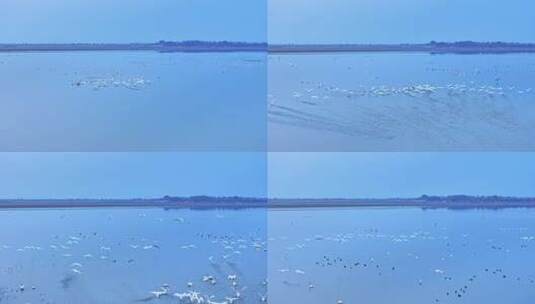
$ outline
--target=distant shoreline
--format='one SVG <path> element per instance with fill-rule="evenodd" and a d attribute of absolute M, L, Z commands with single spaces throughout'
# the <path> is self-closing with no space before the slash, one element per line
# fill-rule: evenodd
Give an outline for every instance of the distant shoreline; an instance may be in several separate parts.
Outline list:
<path fill-rule="evenodd" d="M 436 54 L 494 54 L 517 53 L 535 53 L 535 44 L 499 43 L 477 43 L 473 42 L 445 43 L 437 43 L 434 42 L 425 44 L 354 44 L 332 45 L 268 45 L 269 53 L 279 54 L 334 53 L 384 52 L 410 52 Z"/>
<path fill-rule="evenodd" d="M 442 208 L 453 209 L 491 209 L 514 208 L 530 208 L 535 207 L 535 198 L 525 198 L 490 196 L 478 197 L 459 195 L 461 196 L 424 196 L 417 198 L 367 199 L 276 199 L 229 197 L 209 197 L 205 196 L 195 197 L 168 197 L 153 199 L 37 199 L 33 200 L 15 199 L 0 199 L 0 209 L 74 208 L 115 207 L 158 207 L 168 209 L 235 209 L 258 208 L 280 209 L 293 208 L 317 208 L 350 207 L 418 207 L 424 209 L 438 209 Z"/>
<path fill-rule="evenodd" d="M 267 43 L 231 42 L 226 41 L 216 42 L 193 41 L 175 42 L 161 41 L 156 43 L 70 43 L 28 44 L 17 43 L 9 44 L 0 44 L 0 53 L 31 52 L 60 52 L 93 51 L 153 51 L 163 53 L 184 52 L 182 53 L 190 52 L 194 53 L 211 52 L 265 52 L 267 49 Z"/>
<path fill-rule="evenodd" d="M 435 54 L 494 54 L 517 53 L 535 53 L 535 43 L 478 42 L 467 41 L 461 42 L 433 42 L 422 44 L 276 44 L 222 41 L 215 42 L 203 41 L 188 41 L 176 42 L 160 41 L 155 43 L 75 43 L 53 44 L 0 44 L 0 53 L 29 52 L 96 51 L 153 51 L 163 53 L 180 52 L 184 53 L 229 52 L 265 52 L 275 54 L 337 53 L 366 52 L 415 52 Z"/>

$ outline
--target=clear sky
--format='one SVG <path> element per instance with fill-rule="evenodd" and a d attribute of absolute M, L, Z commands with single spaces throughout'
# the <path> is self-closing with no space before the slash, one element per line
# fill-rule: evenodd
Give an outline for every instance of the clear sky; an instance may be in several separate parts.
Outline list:
<path fill-rule="evenodd" d="M 268 193 L 270 197 L 308 197 L 321 198 L 325 197 L 346 198 L 356 197 L 361 198 L 414 197 L 424 194 L 435 195 L 467 194 L 473 195 L 535 196 L 535 153 L 472 153 L 464 152 L 462 153 L 270 153 L 268 157 Z"/>
<path fill-rule="evenodd" d="M 269 0 L 268 19 L 268 39 L 270 43 L 407 43 L 426 42 L 433 40 L 442 41 L 472 40 L 477 41 L 506 41 L 535 42 L 535 1 L 529 0 L 364 0 Z"/>
<path fill-rule="evenodd" d="M 122 198 L 201 195 L 227 196 L 232 195 L 265 197 L 267 192 L 272 197 L 344 197 L 348 198 L 415 197 L 423 194 L 438 195 L 462 194 L 487 195 L 535 196 L 535 153 L 443 153 L 312 153 L 269 153 L 266 160 L 266 154 L 260 152 L 150 153 L 0 153 L 0 183 L 1 187 L 0 198 Z"/>
<path fill-rule="evenodd" d="M 225 153 L 209 153 L 0 153 L 0 198 L 134 198 L 138 197 L 151 198 L 167 195 L 187 196 L 192 195 L 203 195 L 226 196 L 233 195 L 266 197 L 266 155 L 262 153 L 231 152 Z"/>
<path fill-rule="evenodd" d="M 0 4 L 0 42 L 9 43 L 31 42 L 36 43 L 54 42 L 58 43 L 79 42 L 150 42 L 161 40 L 189 40 L 193 39 L 212 40 L 266 41 L 266 21 L 267 7 L 266 0 L 109 0 L 2 0 Z"/>

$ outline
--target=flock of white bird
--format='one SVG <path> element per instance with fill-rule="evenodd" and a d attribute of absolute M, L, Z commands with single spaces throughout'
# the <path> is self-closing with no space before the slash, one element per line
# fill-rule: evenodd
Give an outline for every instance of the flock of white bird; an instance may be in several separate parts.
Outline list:
<path fill-rule="evenodd" d="M 462 147 L 485 146 L 499 147 L 509 144 L 513 137 L 519 148 L 535 144 L 528 133 L 535 125 L 535 121 L 524 114 L 535 108 L 531 102 L 535 96 L 535 88 L 523 79 L 517 82 L 508 75 L 512 73 L 504 64 L 485 70 L 471 66 L 463 66 L 456 69 L 426 68 L 430 63 L 422 63 L 421 70 L 415 69 L 417 76 L 405 75 L 391 75 L 392 71 L 370 70 L 371 62 L 359 62 L 365 65 L 359 67 L 354 61 L 341 62 L 342 58 L 332 55 L 332 66 L 324 68 L 324 73 L 319 72 L 315 63 L 281 56 L 272 60 L 274 68 L 281 75 L 268 87 L 268 118 L 271 123 L 294 126 L 317 131 L 327 131 L 357 137 L 355 147 L 371 141 L 379 147 L 402 147 L 406 142 L 419 143 L 426 147 L 438 147 L 449 146 Z M 524 75 L 535 75 L 535 66 L 522 68 L 512 63 L 514 68 L 522 69 Z M 280 82 L 282 75 L 293 75 Z M 289 137 L 293 134 L 289 131 L 284 134 Z M 356 78 L 351 85 L 351 77 Z"/>
<path fill-rule="evenodd" d="M 429 83 L 419 83 L 400 86 L 390 85 L 368 86 L 358 85 L 355 89 L 344 88 L 320 82 L 301 81 L 301 85 L 305 86 L 302 91 L 296 91 L 292 93 L 292 97 L 300 101 L 304 101 L 310 104 L 323 100 L 338 99 L 354 99 L 367 97 L 372 98 L 394 96 L 404 96 L 414 98 L 427 98 L 432 100 L 434 98 L 465 98 L 468 103 L 470 99 L 508 97 L 512 97 L 535 93 L 534 88 L 518 88 L 514 86 L 505 87 L 492 85 L 476 85 L 475 83 L 465 84 L 453 83 L 442 85 L 437 85 Z"/>
<path fill-rule="evenodd" d="M 477 269 L 472 273 L 458 273 L 459 269 L 449 269 L 441 268 L 458 261 L 462 264 L 466 255 L 465 251 L 474 252 L 481 245 L 477 239 L 472 238 L 469 234 L 451 235 L 444 230 L 439 232 L 419 231 L 403 234 L 394 234 L 382 232 L 377 229 L 358 229 L 350 232 L 327 235 L 314 235 L 301 239 L 285 236 L 268 238 L 273 244 L 269 252 L 275 256 L 272 264 L 278 267 L 275 271 L 279 273 L 275 289 L 280 294 L 310 294 L 325 282 L 323 276 L 339 278 L 337 289 L 342 285 L 364 284 L 358 279 L 350 280 L 352 273 L 369 276 L 366 281 L 371 282 L 373 277 L 380 278 L 389 278 L 397 274 L 402 285 L 416 276 L 414 286 L 423 288 L 437 283 L 435 279 L 428 283 L 424 278 L 429 276 L 424 273 L 418 274 L 418 269 L 426 268 L 441 280 L 446 282 L 443 294 L 439 294 L 431 301 L 436 302 L 461 299 L 468 295 L 470 290 L 476 288 L 475 282 L 482 279 L 498 281 L 510 280 L 524 286 L 535 286 L 535 273 L 528 275 L 517 273 L 511 268 L 508 273 L 499 266 Z M 484 241 L 483 249 L 499 251 L 512 255 L 518 254 L 523 255 L 535 238 L 527 234 L 513 239 L 512 244 L 506 247 L 493 238 Z M 365 242 L 369 247 L 372 241 L 377 241 L 387 251 L 376 256 L 362 257 L 362 246 L 355 245 Z M 299 268 L 291 267 L 296 261 L 305 260 L 304 255 L 313 255 L 318 257 L 314 264 L 303 265 Z M 445 248 L 438 254 L 431 252 L 425 252 L 425 248 L 439 246 Z M 400 264 L 404 254 L 408 260 Z M 421 263 L 426 266 L 416 266 Z M 417 249 L 424 250 L 419 253 Z"/>
<path fill-rule="evenodd" d="M 458 259 L 462 260 L 465 252 L 483 248 L 500 255 L 504 253 L 511 255 L 531 249 L 535 238 L 528 230 L 503 230 L 515 237 L 506 243 L 492 239 L 479 239 L 468 234 L 452 235 L 442 227 L 434 226 L 433 230 L 419 230 L 403 233 L 389 233 L 377 228 L 361 228 L 349 229 L 345 232 L 316 234 L 302 230 L 296 234 L 289 232 L 285 235 L 269 235 L 265 239 L 258 235 L 241 235 L 228 232 L 195 232 L 196 243 L 171 245 L 166 241 L 141 237 L 128 238 L 129 243 L 125 244 L 107 239 L 99 232 L 53 235 L 52 243 L 15 246 L 5 244 L 0 246 L 0 257 L 5 253 L 21 255 L 33 252 L 35 258 L 43 257 L 42 252 L 50 251 L 60 264 L 65 266 L 71 273 L 61 280 L 63 288 L 76 290 L 75 280 L 88 274 L 97 261 L 127 265 L 132 261 L 117 254 L 120 246 L 125 246 L 127 250 L 138 253 L 129 257 L 140 259 L 143 252 L 159 255 L 162 251 L 173 250 L 179 253 L 193 251 L 200 255 L 207 254 L 205 269 L 212 269 L 213 273 L 191 273 L 190 280 L 174 285 L 166 283 L 157 284 L 158 288 L 141 293 L 139 298 L 129 299 L 135 302 L 174 301 L 185 304 L 217 304 L 268 303 L 268 277 L 271 285 L 275 284 L 276 299 L 284 298 L 293 299 L 291 295 L 297 292 L 320 297 L 322 292 L 346 284 L 355 284 L 352 280 L 332 282 L 326 282 L 325 277 L 349 278 L 354 272 L 367 277 L 366 281 L 376 278 L 396 276 L 405 283 L 413 279 L 415 288 L 425 288 L 431 284 L 438 284 L 437 280 L 445 282 L 443 294 L 437 295 L 433 302 L 442 302 L 448 299 L 463 299 L 478 287 L 474 284 L 482 279 L 514 282 L 535 286 L 535 278 L 498 265 L 489 265 L 485 268 L 472 269 L 473 273 L 462 273 L 446 267 Z M 221 271 L 221 267 L 228 263 L 245 267 L 240 261 L 251 254 L 261 254 L 260 259 L 266 261 L 265 265 L 252 265 L 256 267 L 265 267 L 277 274 L 273 277 L 267 276 L 262 282 L 250 282 L 240 270 Z M 356 249 L 363 243 L 378 242 L 386 252 L 369 257 Z M 12 294 L 24 294 L 39 290 L 40 286 L 29 286 L 28 282 L 13 282 Z M 170 225 L 189 223 L 187 219 L 175 217 L 171 218 L 154 218 L 141 213 L 139 217 Z M 332 298 L 328 303 L 351 303 L 355 295 L 339 294 L 338 298 Z M 424 250 L 431 243 L 442 248 L 437 255 L 431 256 Z M 215 246 L 216 250 L 201 252 L 207 243 Z M 267 265 L 268 247 L 273 260 Z M 418 271 L 432 273 L 436 279 Z"/>
<path fill-rule="evenodd" d="M 109 76 L 107 77 L 90 77 L 78 80 L 72 82 L 72 86 L 77 87 L 88 87 L 94 90 L 98 90 L 106 88 L 124 88 L 132 90 L 140 90 L 150 85 L 151 81 L 143 77 L 133 77 L 123 78 L 115 76 Z"/>
<path fill-rule="evenodd" d="M 63 279 L 58 279 L 63 289 L 76 290 L 76 280 L 90 280 L 94 279 L 96 265 L 118 265 L 118 267 L 136 267 L 137 263 L 143 263 L 144 256 L 154 256 L 175 251 L 178 259 L 182 251 L 187 257 L 189 251 L 194 250 L 196 255 L 208 255 L 205 265 L 192 265 L 192 269 L 212 269 L 213 273 L 191 273 L 190 281 L 186 282 L 183 290 L 177 286 L 173 291 L 170 284 L 165 283 L 155 290 L 146 290 L 146 296 L 131 301 L 143 302 L 172 299 L 185 304 L 215 304 L 260 303 L 267 302 L 267 278 L 254 283 L 247 275 L 243 278 L 241 268 L 249 267 L 244 260 L 248 260 L 253 256 L 257 259 L 264 260 L 267 253 L 267 241 L 260 235 L 250 234 L 240 235 L 224 229 L 210 233 L 196 233 L 194 239 L 188 238 L 190 244 L 180 244 L 180 237 L 175 241 L 179 244 L 170 245 L 168 238 L 162 239 L 141 237 L 128 237 L 129 244 L 119 240 L 112 240 L 96 226 L 94 232 L 82 232 L 72 235 L 51 235 L 51 244 L 18 246 L 5 244 L 0 246 L 0 255 L 11 253 L 9 256 L 31 257 L 36 260 L 52 258 L 53 264 L 65 265 Z M 7 295 L 3 297 L 0 291 L 0 301 L 4 298 L 11 298 L 21 295 L 30 296 L 33 290 L 44 290 L 38 283 L 29 290 L 23 282 L 19 282 L 18 288 L 5 289 Z M 193 223 L 181 217 L 157 218 L 156 223 L 182 226 L 185 222 L 188 226 Z M 16 260 L 4 259 L 6 269 L 25 268 L 29 269 L 30 265 L 9 266 L 9 263 L 21 263 Z M 143 221 L 155 219 L 142 212 L 139 216 Z M 213 248 L 208 251 L 202 251 L 198 248 Z M 217 214 L 215 220 L 223 217 Z M 158 276 L 157 272 L 150 276 Z M 197 274 L 199 279 L 194 279 Z"/>

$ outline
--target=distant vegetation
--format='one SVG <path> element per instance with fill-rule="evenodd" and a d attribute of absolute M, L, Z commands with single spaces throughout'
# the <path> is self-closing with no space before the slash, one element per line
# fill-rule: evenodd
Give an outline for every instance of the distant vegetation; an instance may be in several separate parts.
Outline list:
<path fill-rule="evenodd" d="M 159 40 L 158 44 L 165 47 L 178 47 L 176 46 L 185 47 L 260 47 L 267 48 L 267 43 L 248 42 L 230 41 L 205 41 L 199 40 L 177 41 L 171 41 Z"/>
<path fill-rule="evenodd" d="M 535 207 L 535 197 L 519 197 L 497 196 L 481 196 L 459 195 L 439 196 L 423 195 L 416 198 L 375 198 L 361 199 L 357 198 L 353 199 L 344 198 L 340 199 L 333 198 L 313 199 L 269 199 L 269 207 L 344 207 L 405 207 L 436 208 L 466 209 L 473 208 L 483 208 L 494 209 L 514 207 Z"/>
<path fill-rule="evenodd" d="M 171 41 L 162 40 L 152 43 L 96 43 L 36 44 L 0 44 L 0 52 L 48 51 L 109 51 L 114 50 L 137 51 L 178 52 L 257 52 L 290 53 L 323 52 L 387 52 L 391 51 L 414 52 L 443 53 L 459 53 L 463 54 L 478 53 L 504 53 L 535 52 L 535 43 L 495 42 L 476 42 L 472 41 L 442 42 L 433 41 L 421 44 L 292 44 L 268 44 L 264 42 L 216 41 L 189 40 L 185 41 Z"/>
<path fill-rule="evenodd" d="M 448 42 L 444 42 L 430 41 L 428 44 L 432 46 L 439 47 L 484 47 L 489 48 L 512 47 L 535 47 L 535 43 L 526 43 L 506 42 L 502 42 L 498 41 L 494 42 L 484 42 L 466 41 Z"/>
<path fill-rule="evenodd" d="M 436 196 L 422 195 L 419 199 L 429 202 L 463 202 L 467 203 L 474 202 L 472 203 L 493 202 L 501 202 L 505 203 L 510 202 L 531 202 L 535 203 L 535 198 L 525 198 L 505 196 L 499 196 L 495 195 L 489 196 L 480 196 L 460 195 Z"/>
<path fill-rule="evenodd" d="M 470 41 L 448 42 L 440 42 L 432 41 L 428 43 L 416 44 L 405 43 L 399 44 L 315 44 L 301 45 L 295 44 L 273 45 L 269 45 L 269 51 L 274 53 L 325 52 L 416 52 L 439 53 L 457 53 L 461 54 L 482 53 L 518 53 L 522 52 L 527 53 L 535 52 L 535 43 L 520 43 L 498 42 L 478 42 Z"/>
<path fill-rule="evenodd" d="M 267 43 L 219 41 L 200 41 L 196 40 L 188 41 L 169 41 L 161 40 L 154 43 L 67 43 L 57 44 L 53 43 L 47 44 L 34 44 L 30 43 L 16 44 L 0 44 L 0 52 L 49 51 L 113 51 L 117 50 L 134 51 L 146 51 L 171 52 L 240 52 L 245 51 L 250 52 L 267 51 Z"/>
<path fill-rule="evenodd" d="M 203 195 L 199 196 L 178 197 L 170 196 L 164 196 L 162 199 L 166 201 L 175 202 L 186 202 L 209 203 L 224 203 L 228 202 L 245 203 L 264 203 L 268 200 L 265 198 L 248 197 L 232 196 L 219 197 L 217 196 L 206 196 Z"/>
<path fill-rule="evenodd" d="M 459 209 L 476 208 L 489 208 L 494 209 L 514 207 L 535 207 L 535 197 L 483 196 L 458 195 L 440 196 L 425 195 L 415 198 L 392 198 L 370 199 L 356 198 L 352 199 L 346 198 L 298 198 L 294 199 L 230 196 L 223 197 L 199 195 L 182 197 L 172 196 L 165 196 L 160 198 L 116 199 L 34 199 L 30 200 L 20 199 L 6 199 L 0 200 L 0 208 L 39 208 L 62 207 L 161 207 L 169 209 L 178 208 L 204 209 L 219 208 L 288 208 L 311 207 L 398 207 L 443 208 Z"/>

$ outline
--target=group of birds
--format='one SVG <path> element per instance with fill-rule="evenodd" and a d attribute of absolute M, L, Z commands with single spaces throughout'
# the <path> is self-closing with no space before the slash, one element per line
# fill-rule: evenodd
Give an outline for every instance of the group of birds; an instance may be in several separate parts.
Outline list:
<path fill-rule="evenodd" d="M 360 229 L 353 231 L 328 235 L 313 235 L 300 240 L 288 236 L 280 237 L 270 236 L 272 255 L 278 258 L 272 263 L 279 267 L 276 284 L 277 293 L 296 293 L 312 292 L 317 289 L 323 287 L 322 292 L 343 286 L 351 289 L 348 284 L 373 291 L 372 282 L 396 282 L 408 289 L 412 282 L 412 287 L 438 291 L 428 302 L 450 302 L 454 299 L 459 300 L 467 298 L 469 302 L 472 289 L 481 294 L 481 286 L 499 285 L 507 282 L 520 289 L 535 287 L 535 273 L 527 274 L 518 269 L 511 268 L 508 275 L 503 267 L 489 268 L 481 267 L 464 271 L 453 265 L 463 265 L 469 257 L 479 250 L 484 250 L 486 255 L 500 255 L 507 254 L 512 257 L 524 255 L 531 249 L 530 244 L 535 238 L 531 236 L 518 236 L 498 246 L 495 239 L 479 240 L 473 239 L 466 232 L 459 235 L 449 233 L 444 228 L 435 225 L 436 231 L 418 231 L 402 234 L 383 233 L 378 229 Z M 302 264 L 298 270 L 288 266 L 295 265 L 296 261 L 310 260 L 303 256 L 315 255 L 318 259 L 307 265 Z M 381 243 L 385 251 L 381 254 L 365 257 L 368 247 L 376 248 Z M 324 277 L 335 279 L 328 286 L 321 286 L 326 283 Z M 436 248 L 437 251 L 426 252 L 426 248 Z M 496 264 L 500 265 L 501 256 L 497 256 Z M 434 264 L 441 267 L 429 268 Z M 325 252 L 338 253 L 336 256 Z M 430 292 L 425 296 L 433 296 Z"/>
<path fill-rule="evenodd" d="M 268 87 L 268 122 L 282 126 L 286 125 L 322 132 L 307 141 L 302 138 L 298 142 L 313 142 L 322 136 L 329 137 L 332 133 L 344 136 L 350 136 L 340 149 L 352 149 L 344 146 L 357 147 L 375 145 L 369 149 L 399 149 L 411 142 L 411 147 L 421 144 L 425 149 L 447 147 L 503 147 L 513 142 L 520 147 L 533 146 L 534 142 L 529 134 L 535 123 L 532 118 L 524 115 L 534 108 L 530 102 L 535 96 L 535 88 L 523 79 L 513 79 L 501 62 L 496 69 L 485 70 L 472 66 L 462 66 L 457 69 L 474 71 L 469 75 L 455 71 L 425 68 L 432 63 L 415 62 L 414 75 L 392 74 L 392 70 L 369 69 L 349 60 L 339 62 L 333 59 L 332 65 L 322 70 L 316 68 L 317 62 L 301 59 L 288 63 L 289 70 L 282 64 L 292 59 L 283 59 L 274 63 L 277 73 L 292 75 L 287 81 L 275 81 Z M 290 129 L 281 138 L 288 142 L 294 129 Z M 352 66 L 351 73 L 344 70 L 345 65 Z M 535 68 L 531 69 L 525 75 L 535 75 Z M 334 135 L 333 141 L 339 137 Z"/>
<path fill-rule="evenodd" d="M 116 76 L 110 76 L 106 77 L 89 77 L 77 80 L 72 82 L 72 86 L 77 87 L 88 87 L 94 90 L 99 90 L 105 88 L 124 88 L 132 90 L 140 90 L 146 87 L 151 84 L 151 81 L 143 77 L 133 77 L 123 78 Z"/>
<path fill-rule="evenodd" d="M 172 282 L 174 286 L 186 285 L 187 290 L 171 291 L 171 284 L 162 284 L 157 290 L 140 291 L 138 295 L 132 295 L 131 301 L 155 301 L 166 298 L 175 298 L 179 303 L 214 304 L 230 304 L 253 301 L 258 303 L 267 302 L 267 280 L 261 269 L 252 274 L 245 270 L 256 269 L 247 264 L 253 261 L 265 261 L 267 254 L 267 242 L 262 229 L 254 229 L 240 233 L 222 227 L 218 230 L 195 229 L 202 223 L 196 221 L 195 217 L 178 217 L 171 212 L 165 212 L 160 216 L 153 216 L 142 213 L 138 214 L 139 227 L 148 227 L 147 232 L 161 226 L 161 236 L 151 234 L 134 236 L 135 231 L 124 234 L 108 231 L 116 222 L 114 216 L 108 216 L 105 225 L 91 227 L 92 231 L 86 230 L 72 234 L 64 234 L 60 232 L 42 240 L 41 244 L 19 245 L 29 241 L 22 238 L 16 243 L 0 245 L 0 257 L 5 263 L 5 267 L 0 267 L 0 299 L 13 299 L 17 298 L 32 299 L 38 298 L 40 303 L 53 303 L 59 291 L 50 289 L 50 286 L 57 286 L 65 292 L 74 293 L 80 286 L 85 289 L 98 281 L 101 276 L 115 276 L 117 272 L 136 272 L 136 269 L 146 269 L 147 262 L 152 263 L 161 256 L 168 257 L 171 253 L 177 260 L 188 261 L 188 257 L 206 255 L 204 265 L 199 264 L 200 258 L 190 263 L 190 273 L 182 273 L 178 282 Z M 32 266 L 43 263 L 54 269 L 49 275 L 62 273 L 55 283 L 35 281 L 25 275 L 26 271 L 35 271 Z M 141 277 L 133 276 L 120 279 L 127 287 L 131 282 L 134 286 Z M 185 232 L 175 236 L 169 230 L 183 231 L 185 229 L 194 229 L 189 236 L 185 237 Z M 178 267 L 178 271 L 189 271 L 171 261 L 171 267 Z M 223 218 L 218 210 L 214 216 L 213 221 L 217 221 Z M 2 282 L 9 282 L 13 287 L 2 289 Z M 157 280 L 159 274 L 157 269 L 150 276 Z M 182 277 L 191 276 L 189 281 L 181 283 Z M 28 282 L 36 285 L 31 288 L 24 286 Z M 70 217 L 61 215 L 62 221 Z M 143 229 L 135 229 L 139 233 L 143 233 Z M 200 273 L 209 269 L 211 273 Z M 199 275 L 199 280 L 191 279 Z"/>
<path fill-rule="evenodd" d="M 227 280 L 230 284 L 233 291 L 232 294 L 223 297 L 219 299 L 214 295 L 210 295 L 197 291 L 193 289 L 195 284 L 192 282 L 187 282 L 187 291 L 177 292 L 172 292 L 169 284 L 164 284 L 154 291 L 150 292 L 151 296 L 136 301 L 140 302 L 147 302 L 152 300 L 170 297 L 173 298 L 178 299 L 179 303 L 190 304 L 232 304 L 246 301 L 251 302 L 267 303 L 267 294 L 260 295 L 256 300 L 245 297 L 245 299 L 241 292 L 247 288 L 238 288 L 238 275 L 227 275 Z M 216 284 L 216 279 L 211 275 L 204 275 L 201 280 L 202 283 L 214 285 Z M 263 285 L 268 285 L 265 281 Z"/>
<path fill-rule="evenodd" d="M 349 224 L 352 228 L 324 231 L 316 230 L 317 223 L 307 229 L 287 229 L 284 235 L 269 233 L 258 227 L 243 230 L 223 229 L 230 220 L 215 214 L 211 220 L 221 221 L 220 230 L 198 229 L 184 240 L 182 232 L 201 227 L 188 216 L 178 217 L 171 212 L 159 216 L 140 214 L 137 220 L 140 226 L 169 231 L 165 236 L 113 234 L 111 238 L 106 224 L 101 227 L 91 226 L 76 233 L 58 233 L 41 243 L 28 244 L 24 241 L 9 245 L 0 245 L 0 257 L 11 270 L 2 265 L 0 269 L 0 283 L 7 278 L 17 278 L 32 266 L 20 263 L 26 261 L 50 261 L 65 270 L 58 284 L 66 292 L 75 292 L 81 279 L 87 283 L 106 274 L 100 272 L 136 267 L 150 259 L 172 256 L 192 264 L 189 272 L 178 280 L 167 283 L 156 282 L 157 289 L 146 288 L 128 299 L 135 302 L 175 301 L 185 304 L 243 304 L 268 302 L 268 280 L 275 299 L 286 298 L 289 302 L 295 294 L 311 296 L 319 301 L 325 301 L 321 294 L 335 290 L 345 290 L 330 299 L 330 303 L 352 303 L 356 295 L 351 293 L 351 286 L 366 288 L 367 293 L 373 292 L 375 284 L 389 284 L 393 282 L 405 288 L 414 288 L 422 293 L 422 301 L 429 297 L 429 302 L 471 301 L 473 294 L 481 293 L 481 287 L 505 283 L 514 288 L 535 287 L 535 275 L 500 262 L 502 257 L 526 256 L 533 251 L 535 239 L 530 230 L 499 230 L 504 238 L 496 238 L 488 231 L 486 239 L 469 231 L 455 232 L 437 223 L 418 229 L 403 228 L 403 232 L 375 227 L 355 227 L 353 221 Z M 41 285 L 35 281 L 12 280 L 10 288 L 0 290 L 0 298 L 11 299 L 34 294 L 42 299 L 47 299 L 46 284 Z M 482 253 L 488 258 L 485 262 L 475 260 L 469 269 L 458 268 L 469 259 Z M 298 226 L 301 222 L 297 216 L 291 222 Z M 108 217 L 109 225 L 115 224 L 114 217 Z M 152 276 L 157 280 L 160 273 L 156 271 Z M 51 297 L 41 303 L 53 303 Z M 254 255 L 256 264 L 250 264 Z M 256 270 L 256 275 L 249 275 Z"/>
<path fill-rule="evenodd" d="M 415 98 L 426 98 L 430 100 L 436 99 L 459 98 L 465 98 L 468 103 L 472 99 L 506 97 L 535 93 L 532 87 L 523 89 L 512 86 L 505 87 L 485 84 L 477 85 L 472 81 L 468 84 L 457 83 L 443 84 L 420 83 L 410 84 L 402 86 L 390 85 L 372 85 L 368 86 L 360 85 L 352 89 L 344 88 L 322 82 L 301 81 L 302 91 L 297 91 L 293 92 L 291 97 L 298 101 L 313 105 L 317 104 L 321 101 L 334 101 L 342 99 L 373 98 L 393 96 L 405 96 Z"/>

